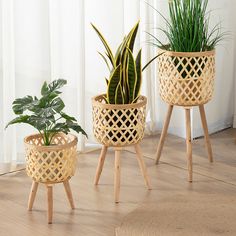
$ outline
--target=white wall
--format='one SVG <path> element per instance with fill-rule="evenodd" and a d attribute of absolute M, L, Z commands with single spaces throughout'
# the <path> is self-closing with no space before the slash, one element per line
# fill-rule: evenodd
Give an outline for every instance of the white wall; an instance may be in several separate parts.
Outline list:
<path fill-rule="evenodd" d="M 234 101 L 235 87 L 234 83 L 235 75 L 235 45 L 236 37 L 235 39 L 236 31 L 236 17 L 235 15 L 236 5 L 234 0 L 209 0 L 209 7 L 212 11 L 211 16 L 211 24 L 214 25 L 222 21 L 222 30 L 231 33 L 217 48 L 216 53 L 216 69 L 215 92 L 212 101 L 207 104 L 205 108 L 210 134 L 228 127 L 232 126 L 234 110 Z M 170 125 L 169 132 L 182 137 L 185 137 L 185 118 L 184 109 L 180 107 L 173 108 L 174 109 Z M 198 137 L 203 135 L 203 132 L 198 109 L 197 107 L 192 110 L 192 127 L 193 137 Z M 167 8 L 168 4 L 168 1 L 162 0 L 157 0 L 157 7 L 163 14 L 168 14 Z M 164 117 L 163 112 L 166 112 L 166 107 L 167 105 L 161 102 L 159 107 L 162 112 L 160 127 L 162 124 Z M 159 16 L 157 22 L 158 26 L 164 26 L 164 23 Z M 235 112 L 236 110 L 236 104 L 235 106 Z"/>

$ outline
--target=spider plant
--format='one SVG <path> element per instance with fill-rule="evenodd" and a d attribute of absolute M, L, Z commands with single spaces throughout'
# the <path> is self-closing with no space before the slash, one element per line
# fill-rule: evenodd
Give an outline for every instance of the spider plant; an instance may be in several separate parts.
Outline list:
<path fill-rule="evenodd" d="M 207 9 L 208 4 L 208 0 L 169 0 L 169 17 L 168 19 L 160 12 L 152 6 L 148 4 L 151 7 L 163 18 L 166 24 L 166 28 L 159 28 L 164 34 L 167 38 L 169 42 L 165 43 L 161 42 L 157 37 L 152 34 L 148 33 L 152 38 L 153 40 L 152 44 L 156 46 L 167 50 L 179 52 L 197 52 L 208 51 L 213 50 L 216 46 L 224 37 L 226 33 L 221 33 L 221 27 L 219 23 L 210 29 L 209 23 L 210 21 L 210 13 Z"/>

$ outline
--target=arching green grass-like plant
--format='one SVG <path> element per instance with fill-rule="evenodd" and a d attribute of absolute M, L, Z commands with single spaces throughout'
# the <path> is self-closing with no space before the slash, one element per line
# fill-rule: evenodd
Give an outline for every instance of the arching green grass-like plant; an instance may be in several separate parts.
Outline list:
<path fill-rule="evenodd" d="M 164 20 L 166 24 L 166 28 L 159 28 L 159 30 L 163 32 L 166 37 L 168 41 L 165 43 L 160 41 L 154 34 L 148 33 L 153 39 L 152 44 L 156 46 L 170 51 L 183 52 L 197 52 L 208 51 L 213 50 L 216 46 L 226 35 L 226 33 L 221 33 L 221 28 L 220 23 L 215 25 L 214 27 L 210 28 L 209 24 L 210 20 L 210 13 L 207 9 L 208 4 L 208 0 L 169 0 L 169 18 L 166 17 L 160 12 L 152 6 L 150 5 Z"/>

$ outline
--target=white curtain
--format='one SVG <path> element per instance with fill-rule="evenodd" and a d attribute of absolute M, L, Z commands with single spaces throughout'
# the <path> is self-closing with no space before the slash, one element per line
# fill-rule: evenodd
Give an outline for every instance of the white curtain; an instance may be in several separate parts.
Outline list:
<path fill-rule="evenodd" d="M 67 79 L 68 83 L 63 92 L 67 112 L 75 116 L 89 135 L 89 141 L 79 137 L 79 150 L 85 150 L 87 144 L 93 142 L 91 104 L 91 97 L 103 92 L 107 89 L 104 80 L 108 72 L 97 51 L 104 51 L 103 47 L 97 36 L 90 26 L 92 21 L 102 32 L 114 51 L 123 37 L 141 17 L 140 28 L 136 48 L 143 47 L 143 64 L 157 54 L 156 49 L 147 45 L 147 31 L 155 33 L 157 27 L 163 25 L 163 21 L 145 2 L 149 3 L 166 14 L 168 1 L 164 0 L 98 0 L 0 0 L 0 162 L 24 161 L 24 154 L 23 137 L 36 131 L 32 128 L 22 125 L 9 127 L 6 131 L 4 127 L 7 122 L 14 117 L 11 108 L 11 103 L 15 98 L 27 95 L 38 95 L 43 81 L 48 81 L 59 78 Z M 144 72 L 143 87 L 143 92 L 148 98 L 147 133 L 152 134 L 161 128 L 167 107 L 159 97 L 155 62 Z M 220 76 L 228 79 L 227 88 L 230 88 L 230 94 L 222 103 L 221 94 L 217 91 L 217 98 L 221 100 L 222 106 L 228 109 L 224 119 L 232 123 L 233 109 L 232 104 L 228 105 L 228 101 L 232 96 L 232 75 L 233 51 L 226 53 L 221 53 L 219 61 Z M 183 137 L 184 133 L 184 114 L 182 109 L 178 108 L 174 111 L 169 131 Z M 222 18 L 227 16 L 226 26 L 231 29 L 235 21 L 228 13 L 233 11 L 230 4 L 234 4 L 233 0 L 222 1 L 218 0 L 214 3 L 222 8 L 221 14 Z M 212 118 L 211 123 L 215 125 L 217 113 L 221 114 L 217 102 L 211 108 L 216 115 Z M 223 71 L 221 63 L 224 59 L 228 62 L 227 71 Z M 224 122 L 216 128 L 221 129 L 225 124 Z M 217 90 L 223 86 L 218 81 Z M 232 49 L 231 44 L 227 44 L 226 48 Z"/>
<path fill-rule="evenodd" d="M 126 1 L 94 0 L 9 0 L 0 0 L 0 76 L 1 80 L 0 87 L 1 91 L 0 96 L 0 162 L 24 161 L 24 154 L 23 137 L 36 131 L 32 128 L 25 125 L 12 126 L 4 131 L 4 127 L 14 116 L 10 106 L 15 98 L 27 95 L 39 95 L 41 85 L 45 80 L 49 81 L 58 78 L 66 78 L 68 83 L 63 92 L 67 112 L 75 116 L 89 135 L 89 141 L 79 137 L 79 150 L 84 150 L 88 142 L 93 142 L 91 108 L 91 97 L 105 91 L 104 77 L 108 71 L 96 52 L 104 50 L 97 36 L 93 31 L 90 25 L 91 21 L 102 31 L 114 50 L 115 50 L 122 38 L 141 17 L 146 20 L 141 21 L 141 27 L 136 47 L 144 46 L 143 54 L 145 63 L 154 53 L 146 45 L 146 36 L 144 29 L 148 30 L 154 21 L 149 14 L 147 6 L 143 1 L 135 0 Z M 156 99 L 154 71 L 149 69 L 145 75 L 143 93 L 150 96 L 148 108 L 148 133 L 152 133 L 157 128 L 156 105 Z M 154 0 L 149 2 L 153 4 Z"/>

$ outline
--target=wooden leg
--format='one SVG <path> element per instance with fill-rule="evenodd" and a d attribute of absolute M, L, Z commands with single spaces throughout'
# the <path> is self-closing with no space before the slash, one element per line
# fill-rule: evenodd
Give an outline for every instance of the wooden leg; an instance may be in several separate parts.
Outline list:
<path fill-rule="evenodd" d="M 38 187 L 38 183 L 33 181 L 32 184 L 30 193 L 28 203 L 28 210 L 31 211 L 33 207 L 34 202 Z"/>
<path fill-rule="evenodd" d="M 98 165 L 97 168 L 95 177 L 94 181 L 94 185 L 98 185 L 99 180 L 101 175 L 104 164 L 105 159 L 108 147 L 107 146 L 103 146 L 101 152 L 99 159 Z"/>
<path fill-rule="evenodd" d="M 163 147 L 167 132 L 170 121 L 170 120 L 172 113 L 173 109 L 173 105 L 169 105 L 168 110 L 164 124 L 164 127 L 163 127 L 160 139 L 157 149 L 156 156 L 156 164 L 160 163 L 159 162 L 159 161 Z"/>
<path fill-rule="evenodd" d="M 53 208 L 53 189 L 52 185 L 47 185 L 47 191 L 48 207 L 48 224 L 52 224 Z"/>
<path fill-rule="evenodd" d="M 121 150 L 119 149 L 115 149 L 115 165 L 114 182 L 114 193 L 115 203 L 119 203 L 120 186 L 120 171 L 121 173 L 120 166 L 120 154 Z"/>
<path fill-rule="evenodd" d="M 146 185 L 150 191 L 152 189 L 151 186 L 149 178 L 147 173 L 147 169 L 145 163 L 143 159 L 143 156 L 142 151 L 139 144 L 137 144 L 135 145 L 135 149 L 137 156 L 138 161 L 140 168 L 141 172 L 145 180 Z"/>
<path fill-rule="evenodd" d="M 188 166 L 189 178 L 188 177 L 190 183 L 191 181 L 192 183 L 192 150 L 191 133 L 191 122 L 190 109 L 188 108 L 185 109 L 186 119 L 186 137 L 187 153 Z"/>
<path fill-rule="evenodd" d="M 73 199 L 72 193 L 69 182 L 68 180 L 63 182 L 66 193 L 71 207 L 73 209 L 75 209 L 75 207 Z"/>
<path fill-rule="evenodd" d="M 204 132 L 205 141 L 206 147 L 208 154 L 208 158 L 210 162 L 213 162 L 213 157 L 211 145 L 209 136 L 207 122 L 205 112 L 204 105 L 200 105 L 199 108 L 200 113 L 201 117 L 202 125 Z"/>

